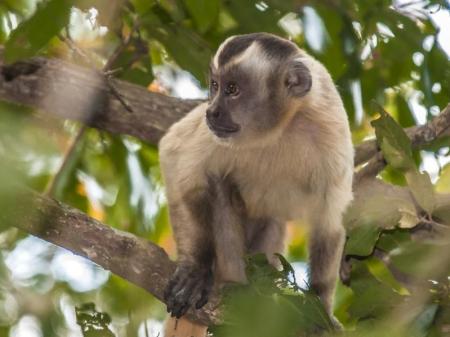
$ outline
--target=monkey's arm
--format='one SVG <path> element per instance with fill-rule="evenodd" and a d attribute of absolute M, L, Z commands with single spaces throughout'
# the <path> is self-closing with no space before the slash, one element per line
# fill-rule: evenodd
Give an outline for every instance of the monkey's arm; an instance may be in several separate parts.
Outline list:
<path fill-rule="evenodd" d="M 199 190 L 197 191 L 192 191 L 189 195 L 178 201 L 169 200 L 169 207 L 170 217 L 177 245 L 178 257 L 178 261 L 177 268 L 165 292 L 165 298 L 167 301 L 167 309 L 173 316 L 180 317 L 185 314 L 190 307 L 200 308 L 207 303 L 209 294 L 213 284 L 212 267 L 214 252 L 214 248 L 211 229 L 208 221 L 210 218 L 211 208 L 207 196 L 206 191 Z"/>
<path fill-rule="evenodd" d="M 200 307 L 205 304 L 213 282 L 212 273 L 212 265 L 214 254 L 212 231 L 210 225 L 211 203 L 209 199 L 208 182 L 203 167 L 207 159 L 207 152 L 201 144 L 208 144 L 199 128 L 204 117 L 205 105 L 200 105 L 181 120 L 173 125 L 165 136 L 160 140 L 159 151 L 161 168 L 165 183 L 171 223 L 177 245 L 178 259 L 178 266 L 165 292 L 169 312 L 178 317 L 183 315 L 190 307 Z"/>

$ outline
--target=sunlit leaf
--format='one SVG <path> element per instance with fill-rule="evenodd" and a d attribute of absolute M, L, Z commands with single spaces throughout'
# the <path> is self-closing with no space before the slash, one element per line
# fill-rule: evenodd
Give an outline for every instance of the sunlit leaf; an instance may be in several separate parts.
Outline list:
<path fill-rule="evenodd" d="M 353 317 L 364 318 L 379 317 L 386 313 L 395 306 L 402 304 L 403 298 L 389 286 L 378 281 L 369 271 L 365 263 L 366 262 L 354 262 L 351 278 L 351 288 L 354 293 L 354 300 L 351 304 L 349 310 Z"/>
<path fill-rule="evenodd" d="M 381 230 L 380 228 L 372 224 L 367 224 L 362 226 L 354 228 L 348 232 L 348 240 L 345 247 L 345 255 L 367 256 L 371 254 L 380 234 Z"/>
<path fill-rule="evenodd" d="M 371 123 L 375 130 L 378 142 L 383 152 L 384 157 L 388 163 L 398 170 L 409 170 L 414 168 L 415 166 L 412 156 L 411 144 L 409 139 L 404 130 L 381 108 L 380 108 L 381 117 Z"/>
<path fill-rule="evenodd" d="M 433 210 L 435 206 L 435 199 L 433 185 L 429 176 L 427 172 L 420 173 L 414 170 L 406 173 L 406 177 L 409 186 L 414 198 L 417 202 L 428 214 L 432 214 Z"/>
<path fill-rule="evenodd" d="M 436 192 L 445 193 L 449 193 L 450 191 L 450 164 L 446 164 L 448 165 L 445 165 L 441 172 L 438 180 L 435 185 Z"/>
<path fill-rule="evenodd" d="M 377 243 L 377 247 L 387 252 L 397 248 L 405 242 L 410 241 L 411 237 L 409 232 L 407 230 L 399 229 L 395 229 L 395 230 L 382 233 Z"/>

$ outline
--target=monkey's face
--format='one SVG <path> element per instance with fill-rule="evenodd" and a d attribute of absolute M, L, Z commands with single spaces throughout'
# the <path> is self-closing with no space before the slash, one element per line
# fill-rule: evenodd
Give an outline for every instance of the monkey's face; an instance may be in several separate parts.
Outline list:
<path fill-rule="evenodd" d="M 269 34 L 259 33 L 230 37 L 219 48 L 210 67 L 210 88 L 209 103 L 206 115 L 206 121 L 209 128 L 221 141 L 226 143 L 244 145 L 257 143 L 280 126 L 302 97 L 306 95 L 311 88 L 312 81 L 310 72 L 302 61 L 300 50 L 291 42 Z"/>
<path fill-rule="evenodd" d="M 234 64 L 219 72 L 211 66 L 210 77 L 210 94 L 209 103 L 206 114 L 206 121 L 210 130 L 223 142 L 242 145 L 256 142 L 269 134 L 272 130 L 277 129 L 283 120 L 292 108 L 293 101 L 297 100 L 309 90 L 311 84 L 311 80 L 306 68 L 302 65 L 301 74 L 290 65 L 272 64 L 267 63 L 258 65 L 247 63 Z M 293 94 L 296 81 L 302 85 L 302 95 Z M 255 71 L 255 67 L 260 67 L 259 71 Z"/>
<path fill-rule="evenodd" d="M 227 68 L 226 72 L 221 72 L 212 70 L 210 78 L 210 98 L 208 108 L 206 114 L 206 121 L 209 128 L 217 137 L 235 142 L 241 139 L 247 138 L 254 135 L 256 131 L 265 129 L 275 122 L 277 113 L 273 113 L 268 105 L 272 103 L 268 99 L 267 95 L 262 92 L 268 91 L 264 84 L 260 83 L 248 72 L 237 65 Z"/>

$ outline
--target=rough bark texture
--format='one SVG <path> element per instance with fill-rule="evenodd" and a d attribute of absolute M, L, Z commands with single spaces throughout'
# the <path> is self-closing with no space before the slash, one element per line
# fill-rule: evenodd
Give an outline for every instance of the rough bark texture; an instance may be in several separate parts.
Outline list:
<path fill-rule="evenodd" d="M 200 102 L 198 101 L 177 99 L 149 92 L 145 88 L 117 80 L 112 80 L 108 83 L 100 72 L 84 68 L 59 60 L 38 58 L 12 65 L 0 64 L 0 99 L 41 110 L 40 113 L 83 122 L 91 126 L 117 134 L 128 134 L 148 142 L 156 144 L 167 128 Z M 128 233 L 118 231 L 91 218 L 85 214 L 59 202 L 30 191 L 21 191 L 16 202 L 21 208 L 13 207 L 13 212 L 0 213 L 0 219 L 29 233 L 67 249 L 92 261 L 148 291 L 160 299 L 170 276 L 174 270 L 174 263 L 170 261 L 166 253 L 158 246 Z M 427 125 L 408 129 L 408 133 L 413 141 L 414 146 L 422 145 L 450 132 L 450 104 L 444 110 L 439 117 Z M 368 141 L 358 147 L 356 153 L 356 164 L 369 163 L 356 180 L 355 188 L 358 193 L 359 184 L 377 173 L 383 166 L 383 159 L 374 141 Z M 219 312 L 210 305 L 203 309 L 189 313 L 188 317 L 199 323 L 209 324 L 219 322 Z M 396 187 L 396 193 L 406 198 L 412 197 L 405 189 Z M 444 208 L 450 209 L 450 196 L 446 196 Z M 117 97 L 118 92 L 126 106 Z"/>
<path fill-rule="evenodd" d="M 164 250 L 153 243 L 126 232 L 120 231 L 104 224 L 69 206 L 50 198 L 17 186 L 14 190 L 14 202 L 7 213 L 0 214 L 0 221 L 19 228 L 37 237 L 69 250 L 75 254 L 86 258 L 96 263 L 102 267 L 146 290 L 162 301 L 165 287 L 175 269 L 175 263 L 171 261 Z M 212 305 L 207 305 L 201 310 L 189 313 L 187 316 L 200 323 L 209 324 L 218 322 L 218 314 L 212 309 Z"/>
<path fill-rule="evenodd" d="M 150 92 L 146 88 L 123 81 L 110 79 L 108 84 L 102 72 L 89 69 L 55 59 L 36 58 L 29 61 L 21 62 L 11 65 L 0 65 L 0 99 L 38 109 L 47 114 L 66 119 L 78 120 L 90 126 L 108 131 L 115 134 L 127 134 L 148 142 L 156 144 L 168 127 L 199 103 L 199 100 L 183 100 Z M 131 111 L 122 103 L 111 89 L 111 84 L 124 101 Z"/>

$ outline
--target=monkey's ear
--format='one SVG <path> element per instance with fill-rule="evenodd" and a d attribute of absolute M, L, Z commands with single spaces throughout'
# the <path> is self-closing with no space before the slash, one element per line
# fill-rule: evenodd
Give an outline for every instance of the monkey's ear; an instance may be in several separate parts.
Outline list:
<path fill-rule="evenodd" d="M 308 68 L 300 60 L 294 60 L 289 63 L 286 77 L 285 82 L 286 87 L 290 94 L 297 97 L 301 97 L 305 95 L 310 91 L 312 84 L 312 79 L 311 74 Z"/>

